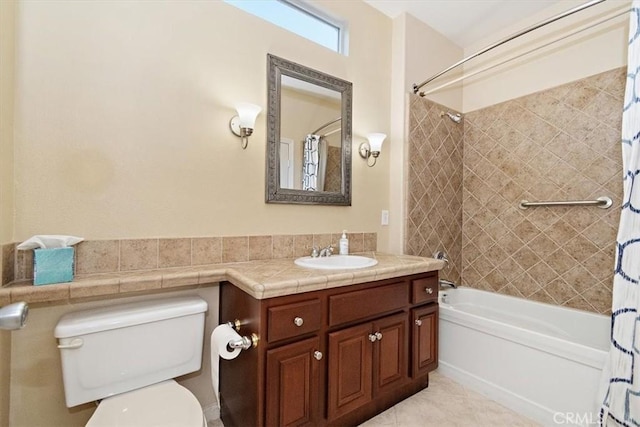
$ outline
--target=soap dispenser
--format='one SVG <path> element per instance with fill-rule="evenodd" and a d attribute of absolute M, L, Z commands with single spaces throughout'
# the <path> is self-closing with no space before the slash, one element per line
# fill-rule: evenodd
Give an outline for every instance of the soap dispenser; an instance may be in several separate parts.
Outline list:
<path fill-rule="evenodd" d="M 342 255 L 348 255 L 349 251 L 349 243 L 348 239 L 346 235 L 346 230 L 343 230 L 342 236 L 341 237 L 339 241 L 339 254 Z"/>

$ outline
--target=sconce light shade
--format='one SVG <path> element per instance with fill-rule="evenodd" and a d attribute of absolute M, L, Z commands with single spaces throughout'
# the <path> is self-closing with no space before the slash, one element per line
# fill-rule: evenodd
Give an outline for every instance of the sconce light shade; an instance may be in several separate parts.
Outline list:
<path fill-rule="evenodd" d="M 380 133 L 372 133 L 368 135 L 367 134 L 368 142 L 364 142 L 360 144 L 359 151 L 361 157 L 367 160 L 367 165 L 370 167 L 375 166 L 377 158 L 380 154 L 383 142 L 386 138 L 386 134 Z M 373 163 L 369 164 L 369 158 L 373 156 Z"/>
<path fill-rule="evenodd" d="M 386 138 L 386 134 L 380 133 L 372 133 L 366 136 L 369 142 L 371 152 L 380 152 L 383 142 Z"/>
<path fill-rule="evenodd" d="M 253 129 L 255 126 L 256 119 L 261 111 L 261 107 L 257 105 L 245 102 L 235 103 L 235 107 L 238 113 L 241 128 L 249 128 Z"/>
<path fill-rule="evenodd" d="M 248 142 L 248 138 L 252 133 L 255 126 L 256 119 L 261 110 L 260 106 L 254 104 L 243 102 L 234 104 L 238 114 L 238 115 L 231 118 L 229 126 L 233 134 L 241 138 L 242 148 L 246 149 Z"/>

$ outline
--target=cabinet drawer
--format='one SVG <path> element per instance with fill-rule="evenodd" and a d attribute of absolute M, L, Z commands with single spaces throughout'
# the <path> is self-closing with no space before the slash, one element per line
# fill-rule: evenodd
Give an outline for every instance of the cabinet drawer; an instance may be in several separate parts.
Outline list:
<path fill-rule="evenodd" d="M 320 328 L 322 319 L 320 298 L 296 303 L 273 307 L 268 308 L 268 329 L 267 333 L 269 342 L 276 341 L 316 331 Z"/>
<path fill-rule="evenodd" d="M 412 281 L 412 303 L 414 304 L 426 302 L 433 302 L 437 301 L 439 288 L 438 283 L 438 275 L 434 274 L 433 276 L 417 279 Z"/>
<path fill-rule="evenodd" d="M 337 295 L 329 296 L 329 325 L 333 326 L 352 321 L 366 318 L 404 308 L 407 304 L 409 299 L 409 290 L 407 282 L 401 282 Z"/>

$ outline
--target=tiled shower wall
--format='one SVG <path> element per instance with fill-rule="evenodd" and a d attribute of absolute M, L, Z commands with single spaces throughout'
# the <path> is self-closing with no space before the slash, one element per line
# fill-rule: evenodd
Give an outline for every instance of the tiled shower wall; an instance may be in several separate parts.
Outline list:
<path fill-rule="evenodd" d="M 444 250 L 450 259 L 449 267 L 441 272 L 441 277 L 456 282 L 460 282 L 462 259 L 462 200 L 463 170 L 461 166 L 463 159 L 463 125 L 455 123 L 445 116 L 441 118 L 441 112 L 447 111 L 444 107 L 417 96 L 410 97 L 408 172 L 407 208 L 405 253 L 413 255 L 432 257 L 435 251 Z"/>
<path fill-rule="evenodd" d="M 464 285 L 561 305 L 603 313 L 610 311 L 615 243 L 622 189 L 620 142 L 621 117 L 626 77 L 624 69 L 618 69 L 470 113 L 464 119 L 464 159 L 456 166 L 463 171 L 462 196 L 461 281 Z M 607 210 L 591 207 L 554 207 L 519 209 L 519 201 L 592 199 L 606 195 L 614 200 L 613 207 Z M 428 118 L 439 106 L 424 100 L 411 101 L 412 117 L 419 110 Z M 449 143 L 439 133 L 429 132 L 430 141 L 415 142 L 421 135 L 412 131 L 410 146 Z M 423 188 L 409 181 L 409 208 L 418 194 L 425 194 Z M 413 217 L 409 209 L 407 241 L 407 253 L 413 253 L 414 246 L 410 245 Z M 436 221 L 432 230 L 439 232 L 442 227 Z M 413 216 L 422 213 L 413 209 Z M 437 155 L 441 147 L 433 151 Z"/>

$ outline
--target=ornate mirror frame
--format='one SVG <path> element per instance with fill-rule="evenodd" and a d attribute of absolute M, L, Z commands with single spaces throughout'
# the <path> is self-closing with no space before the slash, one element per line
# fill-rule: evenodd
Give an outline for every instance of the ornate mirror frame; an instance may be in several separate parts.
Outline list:
<path fill-rule="evenodd" d="M 268 68 L 268 104 L 267 119 L 268 129 L 266 153 L 266 203 L 336 205 L 351 206 L 351 156 L 352 134 L 352 83 L 273 55 L 267 54 Z M 309 191 L 295 189 L 281 188 L 279 161 L 280 157 L 281 123 L 281 83 L 283 75 L 341 93 L 341 129 L 342 141 L 341 145 L 342 155 L 341 163 L 342 183 L 341 192 Z"/>

